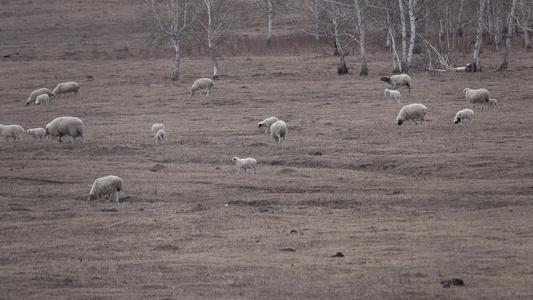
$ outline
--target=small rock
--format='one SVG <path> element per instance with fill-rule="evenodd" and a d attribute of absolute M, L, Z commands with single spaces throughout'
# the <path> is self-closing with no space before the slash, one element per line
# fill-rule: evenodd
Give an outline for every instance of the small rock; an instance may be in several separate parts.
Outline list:
<path fill-rule="evenodd" d="M 341 252 L 337 252 L 336 254 L 331 257 L 344 257 L 344 254 Z"/>

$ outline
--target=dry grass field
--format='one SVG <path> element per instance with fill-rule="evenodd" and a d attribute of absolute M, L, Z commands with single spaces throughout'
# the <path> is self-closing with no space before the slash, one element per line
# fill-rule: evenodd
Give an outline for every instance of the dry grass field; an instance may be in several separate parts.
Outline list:
<path fill-rule="evenodd" d="M 504 55 L 486 50 L 481 57 L 486 72 L 443 74 L 413 72 L 413 91 L 402 90 L 402 104 L 388 103 L 382 92 L 388 85 L 378 79 L 391 71 L 390 53 L 374 52 L 369 58 L 370 77 L 359 77 L 358 56 L 347 56 L 351 74 L 336 76 L 338 58 L 310 51 L 295 55 L 221 55 L 219 63 L 220 75 L 209 97 L 189 94 L 193 80 L 211 75 L 212 67 L 208 56 L 183 56 L 181 80 L 171 81 L 172 51 L 146 42 L 152 30 L 146 28 L 148 14 L 144 7 L 132 1 L 50 1 L 48 7 L 32 0 L 0 2 L 0 124 L 18 124 L 26 128 L 43 127 L 53 118 L 67 114 L 84 120 L 86 143 L 35 142 L 27 134 L 19 144 L 0 138 L 0 299 L 533 299 L 533 105 L 529 81 L 533 76 L 533 55 L 515 47 L 508 72 L 494 72 Z M 470 107 L 461 92 L 466 87 L 487 87 L 500 104 L 499 109 L 476 109 L 473 123 L 452 124 L 456 111 Z M 93 179 L 111 174 L 123 177 L 125 186 L 119 203 L 87 200 Z M 53 89 L 58 82 L 76 81 L 81 85 L 80 94 L 54 97 L 50 106 L 24 105 L 30 93 L 41 86 Z M 395 118 L 402 105 L 419 102 L 428 106 L 427 123 L 396 125 Z M 271 115 L 286 121 L 290 132 L 280 146 L 256 124 Z M 258 174 L 237 174 L 232 156 L 257 158 Z M 149 130 L 154 122 L 165 123 L 168 143 L 158 147 Z M 443 287 L 442 280 L 463 279 L 464 286 Z"/>

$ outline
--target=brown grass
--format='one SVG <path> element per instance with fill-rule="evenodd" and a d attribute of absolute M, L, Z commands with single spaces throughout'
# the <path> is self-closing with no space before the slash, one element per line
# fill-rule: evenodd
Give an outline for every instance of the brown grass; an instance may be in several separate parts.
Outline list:
<path fill-rule="evenodd" d="M 375 53 L 369 63 L 370 77 L 358 77 L 358 57 L 349 56 L 350 74 L 336 76 L 337 57 L 304 51 L 291 55 L 249 55 L 223 56 L 219 62 L 221 75 L 209 97 L 191 97 L 189 89 L 194 79 L 210 75 L 212 63 L 203 57 L 185 56 L 182 62 L 183 72 L 179 82 L 171 82 L 172 56 L 153 45 L 129 43 L 129 37 L 146 38 L 150 33 L 137 25 L 136 17 L 145 14 L 142 6 L 125 1 L 104 1 L 98 8 L 90 1 L 61 7 L 62 1 L 51 1 L 51 8 L 36 14 L 37 1 L 25 1 L 23 6 L 2 1 L 2 55 L 12 54 L 2 60 L 0 90 L 1 124 L 18 124 L 26 128 L 41 127 L 59 115 L 76 115 L 85 121 L 87 143 L 33 142 L 28 134 L 21 143 L 0 141 L 0 299 L 353 299 L 528 299 L 533 298 L 531 257 L 532 241 L 533 113 L 527 81 L 533 74 L 531 54 L 515 51 L 508 73 L 452 74 L 413 73 L 413 91 L 402 90 L 402 104 L 388 103 L 382 92 L 386 85 L 378 79 L 391 70 L 389 53 Z M 458 110 L 469 107 L 462 93 L 463 87 L 487 87 L 500 102 L 499 110 L 477 110 L 473 124 L 453 125 L 453 117 Z M 23 105 L 33 89 L 72 80 L 81 83 L 80 95 L 54 98 L 51 106 Z M 118 204 L 105 201 L 86 201 L 94 178 L 112 174 L 124 178 L 125 189 Z M 395 116 L 403 104 L 422 102 L 429 108 L 427 123 L 395 125 Z M 282 145 L 277 145 L 256 123 L 273 114 L 287 122 L 290 132 Z M 258 175 L 236 173 L 231 157 L 255 157 L 258 161 Z M 149 130 L 154 122 L 164 122 L 168 136 L 166 145 L 157 146 Z M 483 53 L 485 71 L 497 68 L 503 53 Z M 464 279 L 465 287 L 442 288 L 441 280 Z M 157 163 L 166 167 L 156 172 L 150 171 Z"/>

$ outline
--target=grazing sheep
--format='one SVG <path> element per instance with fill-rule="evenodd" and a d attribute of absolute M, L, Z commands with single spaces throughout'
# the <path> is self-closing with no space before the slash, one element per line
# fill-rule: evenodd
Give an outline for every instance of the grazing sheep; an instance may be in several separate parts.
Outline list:
<path fill-rule="evenodd" d="M 462 121 L 465 119 L 469 119 L 470 124 L 471 123 L 474 116 L 474 111 L 470 109 L 465 109 L 458 111 L 454 119 L 454 123 L 457 124 L 462 124 Z"/>
<path fill-rule="evenodd" d="M 281 143 L 281 137 L 284 140 L 285 135 L 289 132 L 288 131 L 285 121 L 279 120 L 277 121 L 271 125 L 270 130 L 272 138 L 278 143 Z"/>
<path fill-rule="evenodd" d="M 27 100 L 26 106 L 27 105 L 28 105 L 32 102 L 34 102 L 39 95 L 46 94 L 49 96 L 53 96 L 54 95 L 52 91 L 51 91 L 47 88 L 41 88 L 32 92 Z"/>
<path fill-rule="evenodd" d="M 396 119 L 398 125 L 402 125 L 402 123 L 406 121 L 411 120 L 416 124 L 419 124 L 417 123 L 416 123 L 415 119 L 419 119 L 424 122 L 424 117 L 427 112 L 427 107 L 422 104 L 416 103 L 414 104 L 410 104 L 403 107 L 402 108 L 399 113 Z"/>
<path fill-rule="evenodd" d="M 7 139 L 11 137 L 15 140 L 13 141 L 19 141 L 19 143 L 22 139 L 22 135 L 25 131 L 21 126 L 17 125 L 4 125 L 0 124 L 0 130 L 1 134 L 5 137 L 6 141 L 10 141 Z"/>
<path fill-rule="evenodd" d="M 151 128 L 152 134 L 155 137 L 158 130 L 163 129 L 161 130 L 165 130 L 165 126 L 164 125 L 159 123 L 154 123 L 156 124 L 153 124 Z"/>
<path fill-rule="evenodd" d="M 476 103 L 481 103 L 483 104 L 482 109 L 487 104 L 488 106 L 490 98 L 490 94 L 488 90 L 486 89 L 479 89 L 475 90 L 468 88 L 464 88 L 463 92 L 465 95 L 466 100 L 474 105 L 474 110 L 475 108 Z"/>
<path fill-rule="evenodd" d="M 499 108 L 498 101 L 497 99 L 493 98 L 492 97 L 489 101 L 489 110 L 491 107 L 495 108 Z"/>
<path fill-rule="evenodd" d="M 410 92 L 411 86 L 411 79 L 409 75 L 405 74 L 398 74 L 400 75 L 386 76 L 381 78 L 381 80 L 387 82 L 392 85 L 393 89 L 396 90 L 396 89 L 401 87 L 402 86 L 406 86 L 409 88 L 409 92 Z"/>
<path fill-rule="evenodd" d="M 388 99 L 389 104 L 393 98 L 394 99 L 399 103 L 402 101 L 400 101 L 401 93 L 398 91 L 394 90 L 390 90 L 386 88 L 384 91 L 385 95 Z"/>
<path fill-rule="evenodd" d="M 201 96 L 202 94 L 202 89 L 205 89 L 206 91 L 206 96 L 208 96 L 214 83 L 213 80 L 212 80 L 208 78 L 200 78 L 194 82 L 191 88 L 191 95 L 194 96 L 195 92 L 198 90 L 200 90 L 200 94 Z"/>
<path fill-rule="evenodd" d="M 64 83 L 59 83 L 53 91 L 53 95 L 55 96 L 59 96 L 60 94 L 64 94 L 71 93 L 78 94 L 79 92 L 80 86 L 78 83 L 74 82 L 68 82 Z"/>
<path fill-rule="evenodd" d="M 233 160 L 236 164 L 237 168 L 237 173 L 238 175 L 240 171 L 242 168 L 245 172 L 246 174 L 247 169 L 253 169 L 254 174 L 256 174 L 256 166 L 257 162 L 256 160 L 252 158 L 240 159 L 237 157 L 233 157 L 232 161 Z"/>
<path fill-rule="evenodd" d="M 89 200 L 90 201 L 98 199 L 105 199 L 116 202 L 119 202 L 119 196 L 118 192 L 123 191 L 123 179 L 117 176 L 111 175 L 99 178 L 95 180 L 90 191 L 90 195 Z"/>
<path fill-rule="evenodd" d="M 46 134 L 46 129 L 42 128 L 32 128 L 34 129 L 29 129 L 28 128 L 27 133 L 33 136 L 34 138 L 34 142 L 38 137 L 40 142 L 41 141 L 43 137 L 49 138 L 48 137 Z"/>
<path fill-rule="evenodd" d="M 160 145 L 164 144 L 166 135 L 166 133 L 163 129 L 159 129 L 156 133 L 155 137 L 156 143 Z"/>
<path fill-rule="evenodd" d="M 264 127 L 266 128 L 265 132 L 266 134 L 270 133 L 270 126 L 277 121 L 278 121 L 278 118 L 276 117 L 271 117 L 264 120 L 259 123 L 258 124 L 258 128 Z"/>
<path fill-rule="evenodd" d="M 48 94 L 42 94 L 38 96 L 35 101 L 35 104 L 38 105 L 42 102 L 44 102 L 44 105 L 49 105 L 50 103 L 50 98 Z"/>
<path fill-rule="evenodd" d="M 71 117 L 65 116 L 56 118 L 46 125 L 46 134 L 54 138 L 59 137 L 58 140 L 61 144 L 63 136 L 70 136 L 74 139 L 72 143 L 74 143 L 77 137 L 81 137 L 85 143 L 83 135 L 84 131 L 84 125 L 82 120 L 76 117 Z"/>

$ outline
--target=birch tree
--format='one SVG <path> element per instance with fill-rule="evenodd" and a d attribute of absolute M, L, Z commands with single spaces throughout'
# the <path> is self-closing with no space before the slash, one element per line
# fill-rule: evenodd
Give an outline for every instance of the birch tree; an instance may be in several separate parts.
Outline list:
<path fill-rule="evenodd" d="M 267 44 L 271 44 L 272 40 L 273 25 L 275 17 L 280 13 L 284 12 L 284 0 L 253 0 L 262 10 L 266 12 L 268 19 Z"/>
<path fill-rule="evenodd" d="M 507 21 L 508 21 L 506 39 L 506 50 L 503 62 L 502 63 L 498 70 L 503 71 L 507 70 L 510 54 L 512 41 L 511 39 L 513 35 L 514 31 L 515 15 L 515 11 L 517 0 L 512 0 L 512 2 L 510 12 Z"/>
<path fill-rule="evenodd" d="M 229 0 L 197 0 L 191 7 L 195 14 L 198 26 L 203 34 L 197 33 L 194 35 L 197 40 L 207 46 L 209 54 L 213 63 L 213 79 L 218 79 L 218 63 L 214 49 L 215 42 L 228 31 L 231 27 L 233 20 L 229 20 L 228 15 L 230 9 L 234 9 L 236 4 Z"/>
<path fill-rule="evenodd" d="M 480 67 L 479 57 L 482 40 L 482 32 L 483 22 L 482 24 L 485 7 L 485 0 L 480 0 L 479 2 L 479 6 L 477 22 L 477 27 L 475 44 L 474 49 L 473 61 L 471 65 L 473 73 L 474 72 L 482 71 L 481 70 L 481 65 Z"/>
<path fill-rule="evenodd" d="M 359 0 L 354 0 L 354 4 L 358 27 L 359 35 L 359 41 L 361 53 L 361 63 L 362 63 L 360 75 L 363 76 L 367 76 L 368 74 L 368 69 L 367 64 L 366 53 L 365 42 L 366 30 L 363 11 L 360 5 L 359 4 Z"/>
<path fill-rule="evenodd" d="M 187 17 L 187 6 L 188 0 L 141 0 L 150 10 L 153 14 L 159 27 L 159 31 L 167 38 L 169 39 L 175 50 L 175 65 L 172 77 L 175 81 L 179 80 L 180 74 L 180 62 L 181 54 L 180 45 L 189 35 L 194 19 L 188 20 Z"/>
<path fill-rule="evenodd" d="M 518 24 L 521 29 L 522 29 L 524 37 L 524 42 L 523 46 L 527 49 L 531 49 L 531 44 L 529 36 L 530 34 L 531 29 L 529 27 L 529 21 L 530 23 L 532 9 L 530 1 L 527 1 L 521 0 L 520 3 L 521 18 L 518 19 Z"/>

